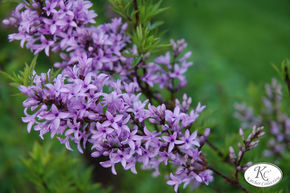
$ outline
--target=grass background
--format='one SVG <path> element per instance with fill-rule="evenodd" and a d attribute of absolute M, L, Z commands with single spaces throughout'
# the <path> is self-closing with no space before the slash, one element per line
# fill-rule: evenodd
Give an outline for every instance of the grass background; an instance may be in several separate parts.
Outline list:
<path fill-rule="evenodd" d="M 235 144 L 235 138 L 229 137 L 238 131 L 239 123 L 233 117 L 233 103 L 242 101 L 253 102 L 260 97 L 254 97 L 264 93 L 263 85 L 277 75 L 271 64 L 280 64 L 283 59 L 289 57 L 290 51 L 290 0 L 238 0 L 234 1 L 224 0 L 217 1 L 213 0 L 167 0 L 162 3 L 170 8 L 158 17 L 166 23 L 161 28 L 167 31 L 163 39 L 177 39 L 184 38 L 188 43 L 188 50 L 192 50 L 192 59 L 195 63 L 187 73 L 188 86 L 182 90 L 193 98 L 194 103 L 201 102 L 208 106 L 208 123 L 213 126 L 211 140 L 224 151 L 225 144 Z M 31 135 L 26 133 L 26 127 L 20 120 L 23 111 L 21 104 L 23 97 L 13 96 L 18 91 L 10 86 L 7 80 L 0 75 L 0 192 L 32 192 L 30 187 L 22 176 L 25 171 L 21 158 L 26 157 L 32 148 L 33 141 L 40 141 L 35 132 Z M 172 188 L 167 186 L 164 179 L 160 177 L 155 179 L 150 176 L 151 172 L 140 171 L 137 176 L 119 169 L 120 173 L 119 177 L 111 177 L 109 184 L 115 187 L 115 192 L 122 193 L 151 193 L 173 192 Z M 24 63 L 32 61 L 32 55 L 29 51 L 19 48 L 19 42 L 8 43 L 7 36 L 12 31 L 0 25 L 0 70 L 11 72 L 21 69 Z M 225 184 L 222 180 L 217 178 L 209 187 L 203 186 L 195 192 L 235 192 L 239 192 Z M 274 192 L 281 189 L 285 192 L 289 191 L 288 177 L 284 177 L 283 181 L 273 188 L 261 189 L 251 188 L 255 192 Z M 108 9 L 105 0 L 94 1 L 95 7 L 100 16 L 100 23 L 106 21 L 104 10 Z M 9 1 L 5 3 L 0 1 L 0 19 L 6 18 L 15 5 Z M 54 59 L 41 56 L 39 62 L 39 71 L 44 71 L 48 68 L 47 63 L 52 64 Z M 262 161 L 258 155 L 262 155 L 254 151 L 247 159 L 253 161 Z M 68 152 L 68 156 L 82 158 L 77 154 Z M 214 153 L 209 151 L 208 156 L 215 160 Z M 188 188 L 185 192 L 192 192 Z M 218 167 L 227 167 L 220 164 Z M 250 189 L 250 185 L 245 185 Z"/>

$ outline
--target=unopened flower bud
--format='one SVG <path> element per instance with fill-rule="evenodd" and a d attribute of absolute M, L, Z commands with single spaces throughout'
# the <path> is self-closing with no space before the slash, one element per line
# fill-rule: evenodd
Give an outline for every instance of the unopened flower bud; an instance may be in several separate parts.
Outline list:
<path fill-rule="evenodd" d="M 243 141 L 244 139 L 244 133 L 242 128 L 240 128 L 239 133 L 242 139 Z"/>

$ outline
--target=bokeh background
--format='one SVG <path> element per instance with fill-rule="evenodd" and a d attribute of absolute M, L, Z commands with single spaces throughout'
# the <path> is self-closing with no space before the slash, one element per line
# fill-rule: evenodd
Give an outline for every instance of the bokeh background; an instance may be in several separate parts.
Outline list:
<path fill-rule="evenodd" d="M 188 50 L 192 50 L 192 60 L 194 64 L 187 73 L 188 86 L 182 90 L 192 97 L 194 103 L 200 102 L 207 105 L 207 110 L 204 117 L 206 124 L 212 128 L 212 135 L 211 139 L 223 151 L 227 151 L 228 145 L 236 144 L 236 137 L 230 137 L 239 130 L 239 122 L 233 117 L 234 103 L 244 101 L 251 104 L 259 105 L 260 97 L 264 92 L 264 84 L 271 81 L 272 77 L 278 77 L 272 66 L 274 64 L 278 65 L 290 55 L 290 0 L 238 0 L 234 1 L 224 0 L 165 0 L 162 5 L 170 7 L 167 11 L 161 14 L 158 19 L 163 20 L 164 24 L 161 28 L 166 31 L 163 40 L 184 38 L 188 43 Z M 45 165 L 44 173 L 54 170 L 56 174 L 50 174 L 60 177 L 71 170 L 75 170 L 68 179 L 80 177 L 85 169 L 90 166 L 92 170 L 91 181 L 101 183 L 103 187 L 117 193 L 173 193 L 172 187 L 167 186 L 163 177 L 152 178 L 150 171 L 140 171 L 137 176 L 118 168 L 118 176 L 110 176 L 110 170 L 94 167 L 95 163 L 76 152 L 67 152 L 63 154 L 64 147 L 58 144 L 56 140 L 40 140 L 37 133 L 27 134 L 25 125 L 20 121 L 23 114 L 22 102 L 24 99 L 4 76 L 0 74 L 0 192 L 38 192 L 30 178 L 28 169 L 25 160 L 33 161 L 29 153 L 33 151 L 33 147 L 36 142 L 43 145 L 42 149 L 49 145 L 49 163 Z M 21 49 L 18 42 L 9 43 L 7 37 L 14 30 L 0 25 L 0 71 L 15 72 L 23 69 L 25 62 L 30 63 L 33 57 L 31 53 L 25 49 Z M 209 187 L 203 186 L 193 192 L 240 192 L 225 184 L 222 179 L 216 179 Z M 111 14 L 107 0 L 98 0 L 93 1 L 95 9 L 99 15 L 98 22 L 103 24 Z M 256 189 L 245 184 L 255 192 L 290 191 L 287 183 L 290 179 L 286 176 L 280 184 L 272 188 L 264 189 Z M 11 0 L 0 1 L 0 20 L 6 17 L 17 4 Z M 46 71 L 56 58 L 40 55 L 37 65 L 38 72 Z M 251 161 L 267 161 L 261 159 L 261 151 L 256 150 L 246 158 Z M 73 168 L 62 169 L 59 165 L 66 165 L 69 160 L 74 160 Z M 215 159 L 214 152 L 209 151 L 209 157 Z M 48 181 L 58 181 L 58 179 L 48 177 Z M 54 160 L 59 160 L 55 165 L 50 165 Z M 103 192 L 102 187 L 94 192 Z M 185 192 L 192 192 L 188 188 Z M 227 167 L 222 164 L 218 167 Z M 217 158 L 215 164 L 219 165 Z M 58 159 L 62 156 L 62 161 Z"/>

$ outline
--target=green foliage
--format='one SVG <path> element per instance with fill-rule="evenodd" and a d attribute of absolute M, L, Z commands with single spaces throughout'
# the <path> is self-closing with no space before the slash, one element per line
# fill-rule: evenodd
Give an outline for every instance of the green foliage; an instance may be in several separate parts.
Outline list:
<path fill-rule="evenodd" d="M 159 52 L 169 47 L 169 44 L 165 44 L 161 43 L 161 39 L 160 38 L 162 34 L 158 31 L 158 27 L 164 23 L 158 20 L 155 21 L 155 17 L 166 10 L 168 8 L 161 8 L 162 1 L 146 0 L 109 0 L 112 5 L 112 9 L 127 21 L 131 25 L 129 29 L 130 30 L 129 35 L 132 39 L 132 43 L 136 45 L 138 49 L 139 54 L 154 53 Z"/>
<path fill-rule="evenodd" d="M 20 0 L 4 0 L 0 3 L 13 3 L 17 4 L 23 2 Z"/>
<path fill-rule="evenodd" d="M 112 5 L 112 9 L 126 20 L 132 24 L 135 25 L 139 23 L 143 25 L 144 26 L 151 26 L 150 29 L 153 29 L 163 23 L 162 21 L 156 21 L 152 23 L 152 19 L 159 14 L 163 12 L 169 8 L 167 8 L 161 7 L 162 1 L 150 0 L 109 0 Z M 136 8 L 137 6 L 138 10 L 137 12 Z"/>
<path fill-rule="evenodd" d="M 278 66 L 273 64 L 274 65 L 272 65 L 274 69 L 275 69 L 279 76 L 282 80 L 284 82 L 283 87 L 286 91 L 288 88 L 288 96 L 290 99 L 290 60 L 288 59 L 284 59 L 286 60 L 283 60 L 279 68 Z"/>
<path fill-rule="evenodd" d="M 130 16 L 130 12 L 129 9 L 130 9 L 132 5 L 132 1 L 116 0 L 109 0 L 109 1 L 112 5 L 112 9 L 122 17 L 126 20 L 128 20 L 132 22 L 132 18 L 136 18 L 135 17 L 136 12 L 132 12 Z"/>
<path fill-rule="evenodd" d="M 35 143 L 31 152 L 29 158 L 23 159 L 24 164 L 27 168 L 26 178 L 33 183 L 36 190 L 40 193 L 107 193 L 110 191 L 106 191 L 100 187 L 100 184 L 92 183 L 91 178 L 92 168 L 85 168 L 79 167 L 79 162 L 83 160 L 69 157 L 64 149 L 58 153 L 51 153 L 51 145 L 45 146 Z"/>
<path fill-rule="evenodd" d="M 282 80 L 285 78 L 286 74 L 289 74 L 290 68 L 290 60 L 288 59 L 284 59 L 286 60 L 283 60 L 280 66 L 278 66 L 274 64 L 272 64 L 273 67 L 279 75 Z"/>
<path fill-rule="evenodd" d="M 151 26 L 150 28 L 153 29 L 158 26 L 164 23 L 162 22 L 164 21 L 157 21 L 153 23 L 151 23 L 152 19 L 156 16 L 165 11 L 169 8 L 165 7 L 161 7 L 162 1 L 150 0 L 141 0 L 140 2 L 139 0 L 140 7 L 138 7 L 140 18 L 140 23 L 148 27 Z"/>
<path fill-rule="evenodd" d="M 36 75 L 35 68 L 38 56 L 37 54 L 33 59 L 31 63 L 28 65 L 26 62 L 25 65 L 24 70 L 17 73 L 14 72 L 10 74 L 6 72 L 2 71 L 0 71 L 0 73 L 11 81 L 11 85 L 17 88 L 18 87 L 21 85 L 27 86 L 32 85 L 35 75 Z M 61 72 L 61 69 L 54 70 L 56 69 L 52 68 L 51 67 L 51 71 L 46 76 L 48 82 L 52 82 L 57 75 Z"/>
<path fill-rule="evenodd" d="M 29 65 L 26 63 L 23 71 L 21 71 L 17 74 L 14 72 L 11 74 L 1 71 L 0 72 L 0 73 L 8 78 L 12 81 L 12 85 L 16 87 L 21 86 L 19 85 L 24 85 L 26 86 L 31 85 L 33 81 L 35 76 L 33 73 L 35 69 L 35 66 L 37 61 L 38 55 L 36 55 L 33 59 L 31 63 Z"/>
<path fill-rule="evenodd" d="M 141 61 L 142 57 L 140 56 L 136 56 L 138 57 L 135 57 L 132 63 L 132 68 L 133 68 Z"/>
<path fill-rule="evenodd" d="M 137 46 L 139 53 L 143 54 L 151 52 L 155 52 L 159 49 L 161 49 L 167 46 L 168 45 L 160 44 L 160 38 L 155 34 L 147 27 L 142 27 L 142 25 L 138 25 L 136 29 L 131 36 L 132 42 Z"/>
<path fill-rule="evenodd" d="M 242 100 L 244 101 L 248 101 L 249 99 L 249 104 L 251 104 L 250 107 L 251 105 L 254 109 L 256 113 L 261 112 L 263 108 L 264 105 L 262 101 L 262 98 L 265 92 L 265 90 L 264 85 L 258 85 L 251 82 L 248 87 L 247 90 L 247 94 L 248 92 L 249 96 L 247 100 Z"/>

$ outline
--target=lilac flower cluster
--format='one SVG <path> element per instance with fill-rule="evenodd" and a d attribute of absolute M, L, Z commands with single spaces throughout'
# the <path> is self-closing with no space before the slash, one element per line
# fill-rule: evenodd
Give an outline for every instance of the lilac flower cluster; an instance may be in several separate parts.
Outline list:
<path fill-rule="evenodd" d="M 203 167 L 200 148 L 200 140 L 196 131 L 192 133 L 189 129 L 199 115 L 205 107 L 199 104 L 196 109 L 189 112 L 182 111 L 178 105 L 173 111 L 166 108 L 164 104 L 156 107 L 148 103 L 148 100 L 144 101 L 140 101 L 140 94 L 134 94 L 140 91 L 138 84 L 133 82 L 128 84 L 114 80 L 107 75 L 102 73 L 98 74 L 92 73 L 82 74 L 83 69 L 75 67 L 74 68 L 68 67 L 53 80 L 50 80 L 49 72 L 45 74 L 35 75 L 34 84 L 31 86 L 20 86 L 20 91 L 29 97 L 24 101 L 25 113 L 24 122 L 28 123 L 28 133 L 33 129 L 39 131 L 42 138 L 44 134 L 50 133 L 51 137 L 58 136 L 59 141 L 65 145 L 67 149 L 72 150 L 70 144 L 72 142 L 76 143 L 81 154 L 88 143 L 93 151 L 92 156 L 97 157 L 102 155 L 108 157 L 108 161 L 101 162 L 102 167 L 111 167 L 113 174 L 116 174 L 115 164 L 121 163 L 125 170 L 130 170 L 136 174 L 135 166 L 137 162 L 141 162 L 143 169 L 155 169 L 154 175 L 159 175 L 159 165 L 171 163 L 176 167 L 175 177 L 172 173 L 171 178 L 167 183 L 175 186 L 175 191 L 182 182 L 185 188 L 190 182 L 207 183 L 212 180 L 211 171 Z M 209 130 L 207 133 L 203 138 L 207 138 Z M 111 90 L 107 93 L 103 90 Z M 147 125 L 146 122 L 152 123 Z"/>
<path fill-rule="evenodd" d="M 290 149 L 290 118 L 287 114 L 282 112 L 281 105 L 282 94 L 281 89 L 281 85 L 278 84 L 277 80 L 273 79 L 271 84 L 266 84 L 265 88 L 266 92 L 266 96 L 263 97 L 264 108 L 259 116 L 255 116 L 252 109 L 248 108 L 244 105 L 236 105 L 236 117 L 243 122 L 243 125 L 247 125 L 255 123 L 257 125 L 261 125 L 262 122 L 266 124 L 272 136 L 268 142 L 268 147 L 270 148 L 263 153 L 267 156 L 271 156 L 276 155 L 280 156 L 285 150 Z"/>
<path fill-rule="evenodd" d="M 61 41 L 64 37 L 73 36 L 74 30 L 86 26 L 90 23 L 95 23 L 94 18 L 98 15 L 89 9 L 92 5 L 89 1 L 81 0 L 74 0 L 68 2 L 64 0 L 58 1 L 48 0 L 44 1 L 34 0 L 28 0 L 23 3 L 20 3 L 13 12 L 11 17 L 3 21 L 3 24 L 12 25 L 18 28 L 18 33 L 16 33 L 9 35 L 10 41 L 17 40 L 21 40 L 21 46 L 23 47 L 26 42 L 26 47 L 37 53 L 44 50 L 48 56 L 50 48 L 54 50 L 59 50 L 59 46 L 55 43 Z M 68 46 L 63 43 L 62 46 Z"/>
<path fill-rule="evenodd" d="M 95 23 L 96 12 L 88 9 L 93 5 L 88 1 L 84 0 L 28 0 L 23 3 L 19 4 L 10 18 L 3 21 L 4 24 L 11 25 L 18 28 L 18 32 L 9 36 L 10 41 L 20 40 L 22 48 L 25 44 L 34 54 L 44 51 L 48 56 L 50 51 L 59 52 L 62 61 L 54 64 L 54 66 L 63 70 L 54 79 L 50 71 L 38 75 L 34 72 L 32 86 L 20 86 L 19 90 L 29 97 L 22 103 L 25 107 L 23 121 L 28 124 L 28 133 L 33 129 L 40 132 L 41 139 L 48 132 L 52 138 L 56 135 L 60 142 L 65 145 L 68 150 L 72 150 L 71 143 L 77 144 L 78 151 L 83 153 L 84 149 L 91 148 L 93 157 L 104 156 L 109 160 L 99 163 L 104 167 L 111 168 L 113 174 L 116 174 L 115 165 L 119 163 L 126 169 L 136 173 L 136 163 L 141 163 L 143 169 L 154 169 L 154 175 L 159 175 L 159 164 L 173 164 L 175 171 L 170 174 L 170 178 L 167 183 L 173 186 L 176 192 L 182 183 L 184 188 L 191 184 L 195 186 L 201 183 L 207 184 L 213 180 L 212 171 L 207 169 L 205 159 L 201 151 L 201 147 L 205 142 L 210 130 L 206 129 L 204 135 L 198 137 L 196 129 L 193 133 L 191 129 L 193 124 L 205 107 L 199 104 L 195 109 L 190 109 L 191 99 L 184 95 L 182 102 L 174 97 L 171 106 L 159 95 L 155 95 L 150 88 L 157 84 L 162 88 L 175 92 L 187 84 L 184 74 L 192 63 L 187 61 L 192 53 L 181 54 L 186 47 L 186 43 L 182 40 L 175 42 L 171 40 L 172 52 L 156 58 L 151 62 L 145 61 L 150 57 L 150 53 L 142 54 L 142 58 L 133 69 L 134 58 L 139 56 L 136 46 L 131 44 L 130 38 L 124 33 L 128 25 L 122 23 L 121 19 L 113 19 L 111 23 L 95 26 L 88 25 Z M 153 97 L 160 104 L 156 107 L 150 102 Z M 142 76 L 137 73 L 138 69 L 144 70 Z M 147 100 L 141 100 L 142 93 L 146 96 Z M 118 80 L 114 78 L 115 73 L 119 75 Z"/>
<path fill-rule="evenodd" d="M 4 24 L 13 26 L 18 28 L 18 32 L 9 35 L 9 41 L 20 40 L 22 48 L 24 45 L 36 54 L 44 50 L 47 56 L 51 50 L 54 52 L 59 52 L 63 61 L 54 64 L 55 67 L 64 67 L 68 65 L 72 65 L 79 61 L 79 58 L 91 58 L 93 64 L 91 71 L 104 70 L 114 70 L 118 69 L 117 74 L 122 70 L 121 61 L 125 62 L 126 58 L 122 56 L 121 51 L 130 40 L 125 34 L 127 25 L 122 23 L 121 19 L 113 19 L 111 23 L 100 25 L 96 27 L 88 25 L 96 23 L 94 19 L 97 15 L 94 11 L 89 9 L 92 5 L 91 1 L 81 0 L 45 0 L 32 0 L 26 3 L 20 3 L 13 12 L 11 17 L 3 21 Z"/>

